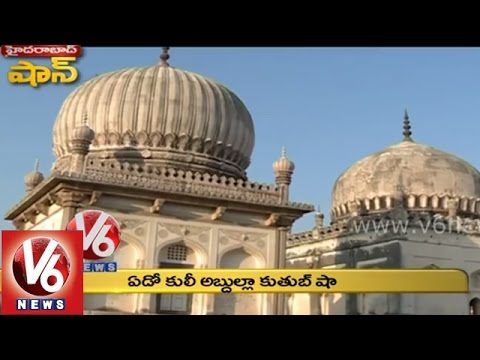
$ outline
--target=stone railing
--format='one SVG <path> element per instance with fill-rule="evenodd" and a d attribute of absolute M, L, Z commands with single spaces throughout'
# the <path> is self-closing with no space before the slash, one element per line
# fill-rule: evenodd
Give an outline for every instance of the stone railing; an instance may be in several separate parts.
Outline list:
<path fill-rule="evenodd" d="M 354 234 L 361 232 L 378 232 L 386 235 L 390 232 L 399 233 L 415 228 L 419 229 L 423 232 L 432 231 L 438 234 L 447 233 L 453 233 L 467 235 L 480 236 L 480 219 L 474 219 L 460 216 L 450 217 L 439 214 L 412 212 L 405 211 L 400 215 L 391 212 L 387 212 L 382 214 L 370 214 L 353 217 L 347 220 L 338 221 L 328 226 L 319 227 L 311 230 L 290 235 L 287 241 L 287 247 L 293 247 L 316 242 L 336 237 L 341 235 Z"/>
<path fill-rule="evenodd" d="M 446 212 L 451 209 L 463 214 L 480 215 L 480 198 L 469 198 L 446 195 L 431 195 L 433 196 L 424 195 L 406 194 L 402 200 L 402 207 L 411 210 L 442 212 Z M 339 205 L 333 207 L 330 214 L 332 219 L 337 220 L 346 218 L 360 212 L 372 213 L 385 211 L 393 208 L 396 201 L 393 196 L 383 196 L 367 199 L 361 199 Z"/>
<path fill-rule="evenodd" d="M 55 178 L 69 180 L 80 180 L 113 185 L 117 185 L 148 190 L 208 197 L 227 200 L 242 201 L 259 204 L 287 207 L 303 210 L 309 212 L 314 210 L 313 205 L 295 202 L 282 203 L 282 198 L 280 192 L 275 184 L 263 184 L 230 177 L 214 175 L 203 173 L 164 168 L 144 167 L 138 164 L 118 163 L 109 163 L 109 166 L 102 167 L 100 163 L 89 164 L 82 173 L 72 173 L 68 171 L 55 171 L 41 183 L 43 184 Z M 27 198 L 33 195 L 41 186 L 40 183 L 31 193 L 26 194 L 22 200 L 9 210 L 10 212 L 17 208 Z"/>

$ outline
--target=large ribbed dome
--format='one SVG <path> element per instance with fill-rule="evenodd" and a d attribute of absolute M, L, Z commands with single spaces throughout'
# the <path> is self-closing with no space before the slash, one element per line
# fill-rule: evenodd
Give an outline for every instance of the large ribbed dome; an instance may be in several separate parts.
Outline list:
<path fill-rule="evenodd" d="M 84 83 L 69 95 L 62 106 L 55 123 L 53 136 L 54 150 L 57 157 L 56 167 L 61 168 L 68 163 L 71 152 L 70 142 L 75 128 L 81 125 L 86 113 L 88 124 L 95 132 L 95 139 L 90 148 L 89 157 L 113 158 L 120 160 L 127 159 L 153 165 L 173 167 L 179 169 L 195 171 L 202 171 L 238 177 L 245 177 L 245 171 L 249 164 L 254 145 L 254 125 L 248 110 L 239 98 L 225 87 L 200 75 L 173 68 L 165 64 L 154 66 L 121 70 L 98 76 Z"/>
<path fill-rule="evenodd" d="M 478 212 L 477 206 L 480 199 L 480 173 L 471 165 L 465 161 L 453 155 L 429 146 L 409 141 L 404 141 L 371 155 L 354 164 L 338 178 L 333 189 L 332 206 L 337 215 L 349 213 L 349 204 L 359 201 L 368 204 L 369 200 L 376 199 L 375 204 L 371 203 L 370 207 L 379 209 L 385 206 L 385 202 L 395 197 L 400 189 L 407 196 L 411 196 L 412 202 L 409 206 L 418 208 L 441 207 L 446 208 L 446 203 L 442 200 L 448 198 L 467 199 L 464 211 Z"/>

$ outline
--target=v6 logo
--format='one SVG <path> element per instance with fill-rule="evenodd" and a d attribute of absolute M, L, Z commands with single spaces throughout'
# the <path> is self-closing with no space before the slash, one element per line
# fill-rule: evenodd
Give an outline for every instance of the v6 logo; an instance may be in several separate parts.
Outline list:
<path fill-rule="evenodd" d="M 20 287 L 31 295 L 44 296 L 57 292 L 62 289 L 70 273 L 70 265 L 68 255 L 58 242 L 50 238 L 42 237 L 25 240 L 22 245 L 18 248 L 14 256 L 13 263 L 13 272 L 15 279 Z"/>
<path fill-rule="evenodd" d="M 83 247 L 84 251 L 84 259 L 89 260 L 94 260 L 103 259 L 112 256 L 115 251 L 118 247 L 120 243 L 120 229 L 116 220 L 111 216 L 105 212 L 98 210 L 86 210 L 76 214 L 74 218 L 68 223 L 66 230 L 73 230 L 82 231 L 84 235 Z"/>

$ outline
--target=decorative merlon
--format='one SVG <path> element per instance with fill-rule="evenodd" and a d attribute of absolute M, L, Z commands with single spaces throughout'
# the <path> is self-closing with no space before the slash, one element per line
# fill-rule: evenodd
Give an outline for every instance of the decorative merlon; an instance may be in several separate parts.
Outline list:
<path fill-rule="evenodd" d="M 227 209 L 226 207 L 217 207 L 214 212 L 211 216 L 211 220 L 218 220 L 222 218 L 225 213 Z"/>
<path fill-rule="evenodd" d="M 458 211 L 459 201 L 456 199 L 451 199 L 447 201 L 448 216 L 449 218 L 453 218 L 457 216 Z"/>
<path fill-rule="evenodd" d="M 480 216 L 480 198 L 468 198 L 442 194 L 435 195 L 415 194 L 404 194 L 405 198 L 402 207 L 408 210 L 440 212 L 450 213 L 451 217 L 455 217 L 457 213 L 465 215 Z M 399 206 L 395 203 L 399 200 L 395 199 L 395 195 L 389 196 L 379 196 L 367 199 L 360 199 L 333 207 L 331 211 L 331 217 L 333 221 L 345 219 L 367 213 L 379 213 L 388 211 Z"/>

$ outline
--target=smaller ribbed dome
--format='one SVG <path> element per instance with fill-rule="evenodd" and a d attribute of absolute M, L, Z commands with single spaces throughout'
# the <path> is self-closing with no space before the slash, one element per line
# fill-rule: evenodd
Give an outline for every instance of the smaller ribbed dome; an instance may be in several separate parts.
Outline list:
<path fill-rule="evenodd" d="M 82 140 L 90 143 L 94 140 L 95 136 L 95 132 L 88 126 L 88 115 L 85 113 L 83 116 L 83 124 L 77 127 L 73 130 L 72 140 Z"/>
<path fill-rule="evenodd" d="M 37 160 L 35 164 L 34 170 L 26 175 L 24 179 L 25 187 L 27 191 L 27 192 L 32 190 L 42 182 L 44 181 L 44 176 L 39 170 L 39 161 Z"/>
<path fill-rule="evenodd" d="M 279 175 L 285 173 L 293 173 L 295 166 L 294 162 L 290 160 L 287 157 L 286 149 L 285 145 L 282 149 L 282 154 L 281 158 L 274 162 L 273 165 L 273 170 L 276 175 Z"/>

